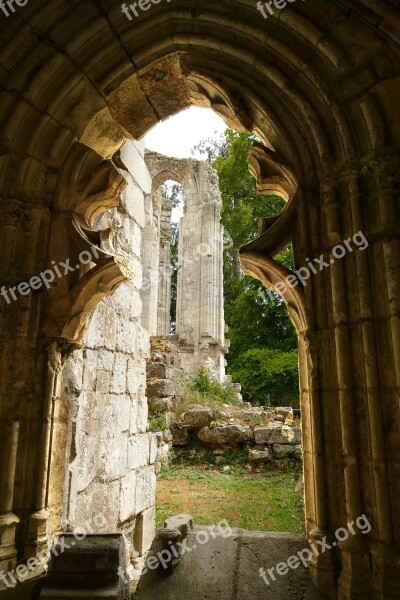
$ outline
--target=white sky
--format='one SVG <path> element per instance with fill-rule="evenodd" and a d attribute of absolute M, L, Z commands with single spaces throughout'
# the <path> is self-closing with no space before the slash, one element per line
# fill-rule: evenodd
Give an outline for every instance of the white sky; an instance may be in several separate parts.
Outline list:
<path fill-rule="evenodd" d="M 224 132 L 227 126 L 223 120 L 210 109 L 195 107 L 191 107 L 158 124 L 145 136 L 144 140 L 146 148 L 160 153 L 169 156 L 180 158 L 192 158 L 191 149 L 202 140 L 211 136 L 219 137 L 220 133 Z M 194 158 L 204 158 L 195 154 Z"/>

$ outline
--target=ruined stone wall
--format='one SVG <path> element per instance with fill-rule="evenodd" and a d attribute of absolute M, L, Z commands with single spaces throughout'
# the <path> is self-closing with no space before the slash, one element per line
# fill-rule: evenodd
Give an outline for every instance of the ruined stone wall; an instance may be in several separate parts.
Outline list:
<path fill-rule="evenodd" d="M 170 220 L 170 207 L 162 203 L 158 192 L 160 185 L 170 178 L 182 183 L 184 195 L 184 211 L 179 223 L 178 272 L 176 310 L 176 334 L 180 344 L 180 364 L 187 373 L 196 371 L 201 364 L 215 377 L 221 381 L 225 381 L 225 355 L 228 350 L 229 343 L 225 338 L 223 287 L 223 249 L 224 229 L 220 222 L 222 202 L 216 171 L 204 161 L 180 159 L 163 156 L 148 150 L 145 155 L 146 163 L 153 178 L 153 208 L 158 212 L 154 216 L 154 223 L 158 220 L 159 253 L 162 257 L 159 261 L 160 275 L 157 282 L 152 282 L 151 289 L 158 287 L 158 303 L 155 296 L 146 306 L 146 313 L 151 306 L 150 314 L 159 312 L 156 336 L 169 336 L 170 283 L 166 279 L 166 266 L 170 258 L 169 248 L 170 236 L 165 233 Z M 153 236 L 150 240 L 154 256 L 156 243 Z M 152 327 L 150 334 L 155 335 Z"/>
<path fill-rule="evenodd" d="M 103 229 L 110 227 L 115 233 L 118 250 L 136 266 L 133 280 L 121 285 L 114 294 L 100 302 L 91 319 L 83 340 L 83 348 L 72 353 L 68 359 L 64 370 L 65 398 L 69 411 L 69 425 L 63 511 L 63 528 L 70 529 L 79 526 L 97 533 L 106 524 L 106 531 L 123 531 L 130 543 L 131 558 L 146 551 L 154 533 L 155 477 L 154 465 L 157 452 L 157 441 L 154 434 L 147 433 L 146 364 L 150 346 L 149 333 L 141 324 L 142 308 L 141 292 L 142 280 L 142 267 L 141 256 L 143 229 L 145 225 L 145 197 L 152 183 L 143 163 L 143 146 L 129 143 L 121 153 L 122 160 L 132 175 L 123 174 L 128 178 L 128 186 L 123 194 L 120 208 L 109 211 L 96 225 Z M 96 515 L 103 516 L 95 522 Z"/>

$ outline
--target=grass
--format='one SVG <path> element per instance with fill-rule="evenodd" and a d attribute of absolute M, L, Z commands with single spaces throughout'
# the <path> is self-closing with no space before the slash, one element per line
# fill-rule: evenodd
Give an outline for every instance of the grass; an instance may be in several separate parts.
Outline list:
<path fill-rule="evenodd" d="M 167 421 L 165 413 L 156 413 L 156 414 L 150 417 L 149 418 L 149 425 L 148 430 L 151 432 L 155 433 L 163 431 L 167 429 L 168 427 Z"/>
<path fill-rule="evenodd" d="M 214 416 L 214 421 L 217 422 L 219 418 L 219 413 L 220 409 L 223 404 L 228 404 L 232 405 L 236 403 L 236 392 L 233 386 L 226 384 L 222 384 L 218 381 L 214 380 L 204 368 L 200 367 L 194 374 L 186 378 L 183 382 L 183 393 L 181 397 L 176 400 L 174 407 L 175 415 L 178 423 L 181 414 L 191 406 L 198 405 L 204 405 L 212 408 Z"/>
<path fill-rule="evenodd" d="M 229 472 L 225 471 L 223 462 L 217 466 L 212 464 L 186 464 L 182 463 L 164 468 L 159 476 L 157 494 L 157 526 L 162 528 L 165 518 L 181 513 L 191 513 L 197 525 L 211 525 L 227 519 L 231 527 L 238 527 L 248 530 L 271 531 L 283 531 L 297 533 L 304 533 L 303 493 L 295 493 L 295 486 L 301 474 L 298 468 L 287 468 L 287 463 L 284 469 L 271 466 L 264 467 L 257 472 L 248 472 L 241 463 L 229 464 Z"/>

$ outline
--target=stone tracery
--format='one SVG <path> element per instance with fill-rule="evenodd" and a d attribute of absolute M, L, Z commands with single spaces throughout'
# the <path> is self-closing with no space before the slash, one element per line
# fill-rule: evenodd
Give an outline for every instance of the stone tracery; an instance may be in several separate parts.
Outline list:
<path fill-rule="evenodd" d="M 370 242 L 370 252 L 352 256 L 328 272 L 320 274 L 292 304 L 300 335 L 307 533 L 312 536 L 327 535 L 365 510 L 374 525 L 373 534 L 353 544 L 341 544 L 334 563 L 311 565 L 315 585 L 327 593 L 338 588 L 338 598 L 393 598 L 398 596 L 397 566 L 400 531 L 398 460 L 400 372 L 398 182 L 399 127 L 398 2 L 309 0 L 286 9 L 278 18 L 260 19 L 251 1 L 196 3 L 196 9 L 178 0 L 171 7 L 156 6 L 133 26 L 120 14 L 119 2 L 64 3 L 56 1 L 38 7 L 32 2 L 8 21 L 1 52 L 2 99 L 0 177 L 2 204 L 1 243 L 2 281 L 10 284 L 36 274 L 59 254 L 71 253 L 70 214 L 79 205 L 90 217 L 117 203 L 120 188 L 105 178 L 92 190 L 92 173 L 102 160 L 110 160 L 128 136 L 138 140 L 152 125 L 191 104 L 211 106 L 231 125 L 255 131 L 279 159 L 264 181 L 260 170 L 260 190 L 283 185 L 281 164 L 289 165 L 297 187 L 292 203 L 276 222 L 276 240 L 287 236 L 293 243 L 297 267 L 308 257 L 327 253 L 337 241 L 362 229 Z M 16 419 L 20 422 L 13 511 L 26 525 L 34 507 L 47 379 L 46 336 L 75 341 L 82 337 L 84 324 L 93 310 L 93 296 L 100 287 L 102 298 L 127 276 L 114 261 L 104 281 L 96 282 L 88 297 L 88 308 L 77 310 L 78 326 L 64 330 L 71 317 L 70 281 L 62 296 L 64 304 L 52 304 L 52 295 L 35 294 L 1 310 L 1 446 L 5 446 L 5 425 Z M 272 259 L 277 247 L 271 243 L 254 255 L 243 253 L 244 266 L 268 284 L 280 278 Z M 77 168 L 82 183 L 71 200 L 66 161 L 77 141 L 85 148 Z M 62 399 L 54 398 L 60 415 L 59 452 L 64 449 Z M 53 480 L 53 490 L 59 501 L 62 478 Z M 87 207 L 87 190 L 94 196 Z M 287 221 L 283 235 L 278 224 Z M 54 531 L 59 527 L 55 508 Z"/>

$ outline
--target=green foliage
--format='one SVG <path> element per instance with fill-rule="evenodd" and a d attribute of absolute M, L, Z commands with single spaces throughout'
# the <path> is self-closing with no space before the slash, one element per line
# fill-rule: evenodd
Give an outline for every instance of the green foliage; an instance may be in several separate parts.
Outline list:
<path fill-rule="evenodd" d="M 222 404 L 234 404 L 236 401 L 236 392 L 232 385 L 226 384 L 222 384 L 211 377 L 204 367 L 200 367 L 193 375 L 188 376 L 184 382 L 183 393 L 176 401 L 174 407 L 175 423 L 179 425 L 179 416 L 192 405 L 203 405 L 213 408 L 214 425 L 217 423 L 220 416 L 220 408 Z"/>
<path fill-rule="evenodd" d="M 284 352 L 267 348 L 254 348 L 243 353 L 237 362 L 232 375 L 235 379 L 240 381 L 246 390 L 248 399 L 255 403 L 265 404 L 268 395 L 271 406 L 283 403 L 289 405 L 298 406 L 299 397 L 298 368 L 298 355 L 296 351 Z"/>
<path fill-rule="evenodd" d="M 234 404 L 236 400 L 235 390 L 230 386 L 226 384 L 222 384 L 218 381 L 213 379 L 209 374 L 204 367 L 199 367 L 196 373 L 188 378 L 187 386 L 188 390 L 200 393 L 206 400 L 208 399 L 219 402 L 221 404 Z"/>
<path fill-rule="evenodd" d="M 167 421 L 165 413 L 156 413 L 156 414 L 150 417 L 149 420 L 149 425 L 148 430 L 151 432 L 155 433 L 166 430 L 168 427 Z"/>
<path fill-rule="evenodd" d="M 294 384 L 293 377 L 297 377 L 294 367 L 297 344 L 297 336 L 282 297 L 267 291 L 259 281 L 243 274 L 239 259 L 239 251 L 241 247 L 256 237 L 260 220 L 277 214 L 284 209 L 285 203 L 281 197 L 258 194 L 255 180 L 249 171 L 248 160 L 250 150 L 256 138 L 253 134 L 234 132 L 228 128 L 218 140 L 207 139 L 195 148 L 202 152 L 218 173 L 223 204 L 221 220 L 233 243 L 224 250 L 224 273 L 225 319 L 229 329 L 228 336 L 231 342 L 230 352 L 227 356 L 229 375 L 242 385 L 242 393 L 245 400 L 263 403 L 266 394 L 270 394 L 272 402 L 279 404 L 286 399 L 295 404 L 298 400 L 298 383 Z M 247 351 L 264 349 L 275 350 L 274 354 L 268 357 L 264 353 L 262 360 L 248 362 Z M 289 245 L 276 259 L 290 269 L 293 264 L 293 252 Z M 276 374 L 276 378 L 264 381 L 259 377 L 269 369 Z M 281 381 L 279 385 L 279 362 L 286 367 L 281 369 Z M 282 352 L 281 361 L 276 357 Z M 291 360 L 292 368 L 287 364 Z"/>
<path fill-rule="evenodd" d="M 216 403 L 217 405 L 226 404 L 234 404 L 236 400 L 236 393 L 233 387 L 227 384 L 222 384 L 218 381 L 213 379 L 203 367 L 200 367 L 196 373 L 188 378 L 186 386 L 187 391 L 192 393 L 197 400 L 200 398 L 203 400 L 199 403 L 206 404 L 212 404 Z"/>

